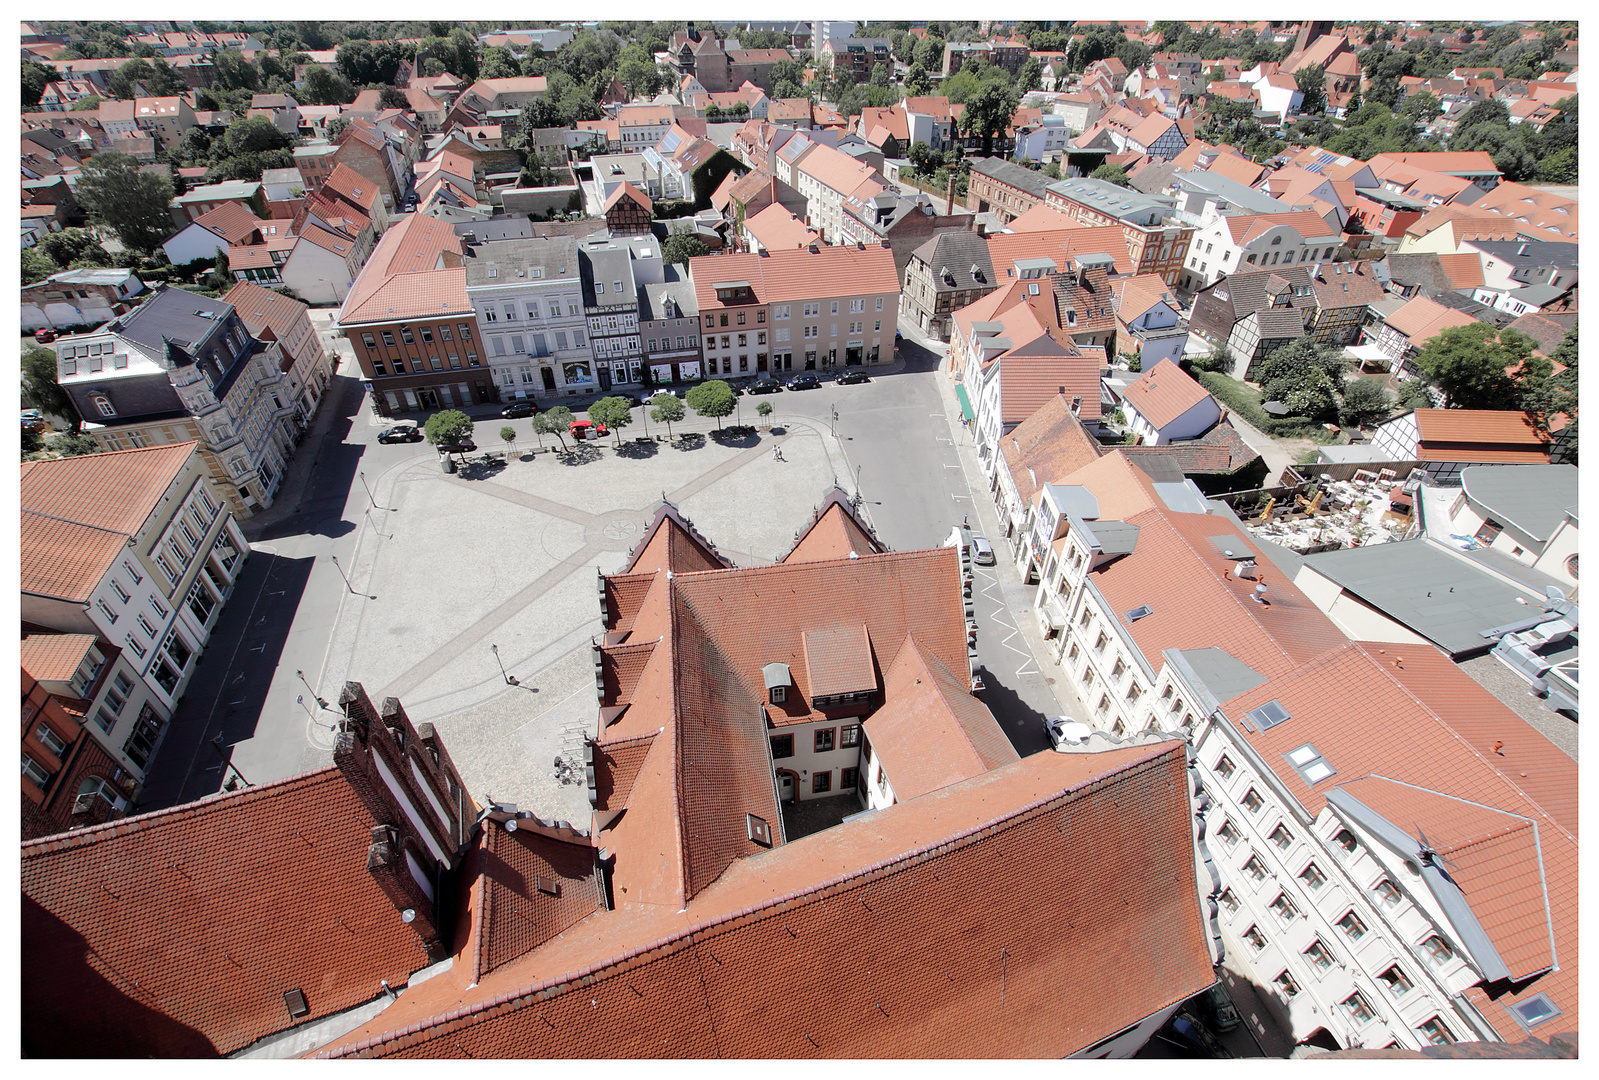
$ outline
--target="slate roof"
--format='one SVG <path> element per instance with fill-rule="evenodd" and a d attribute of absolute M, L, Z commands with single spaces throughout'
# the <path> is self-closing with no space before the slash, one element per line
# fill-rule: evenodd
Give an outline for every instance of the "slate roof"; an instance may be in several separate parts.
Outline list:
<path fill-rule="evenodd" d="M 913 250 L 912 257 L 920 260 L 930 268 L 934 290 L 941 293 L 977 289 L 991 289 L 997 286 L 988 240 L 972 231 L 940 230 Z M 941 272 L 947 267 L 953 281 L 946 281 Z M 971 273 L 974 265 L 982 276 L 980 280 Z"/>
<path fill-rule="evenodd" d="M 331 767 L 246 790 L 22 844 L 22 990 L 32 1004 L 24 1021 L 24 1044 L 32 1056 L 196 1056 L 226 1055 L 298 1023 L 285 1009 L 284 992 L 302 989 L 313 1021 L 378 998 L 381 978 L 397 989 L 428 962 L 418 939 L 365 868 L 374 819 L 338 768 Z"/>
<path fill-rule="evenodd" d="M 1042 173 L 1002 158 L 978 158 L 971 160 L 971 171 L 990 177 L 999 182 L 1024 191 L 1039 200 L 1043 200 L 1051 179 Z"/>

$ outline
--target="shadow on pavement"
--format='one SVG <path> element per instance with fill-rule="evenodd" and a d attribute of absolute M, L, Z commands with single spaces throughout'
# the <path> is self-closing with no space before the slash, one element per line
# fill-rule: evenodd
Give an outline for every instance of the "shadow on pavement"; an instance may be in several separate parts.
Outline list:
<path fill-rule="evenodd" d="M 310 534 L 326 536 L 332 538 L 343 536 L 355 530 L 357 524 L 341 518 L 337 520 L 324 520 L 308 527 L 305 531 Z"/>
<path fill-rule="evenodd" d="M 463 480 L 482 480 L 498 474 L 506 468 L 506 462 L 498 458 L 480 458 L 465 462 L 458 468 L 457 473 Z"/>
<path fill-rule="evenodd" d="M 299 445 L 281 485 L 273 507 L 239 524 L 250 541 L 325 531 L 311 527 L 307 523 L 340 519 L 366 449 L 364 444 L 346 442 L 363 397 L 359 380 L 337 374 L 319 407 L 319 414 L 314 426 L 325 434 L 308 433 Z M 330 417 L 323 415 L 330 409 L 335 414 Z"/>
<path fill-rule="evenodd" d="M 680 451 L 690 451 L 702 448 L 705 444 L 705 436 L 701 433 L 687 433 L 676 438 L 672 444 L 673 448 Z"/>
<path fill-rule="evenodd" d="M 627 442 L 615 451 L 616 456 L 629 459 L 640 460 L 656 456 L 658 452 L 658 443 L 651 439 L 647 442 Z"/>
<path fill-rule="evenodd" d="M 1044 727 L 1045 717 L 1025 702 L 1014 690 L 1000 682 L 994 673 L 984 667 L 979 669 L 985 688 L 979 697 L 990 710 L 1019 755 L 1025 757 L 1051 747 Z"/>
<path fill-rule="evenodd" d="M 568 466 L 577 466 L 597 461 L 601 459 L 603 455 L 599 447 L 591 442 L 583 442 L 575 445 L 565 451 L 556 453 L 557 458 L 561 464 Z"/>
<path fill-rule="evenodd" d="M 710 437 L 721 446 L 736 448 L 748 448 L 758 445 L 760 440 L 754 429 L 747 428 L 731 428 L 711 433 Z"/>
<path fill-rule="evenodd" d="M 314 563 L 314 558 L 293 559 L 257 550 L 247 562 L 197 664 L 150 769 L 136 809 L 139 813 L 189 802 L 222 789 L 229 746 L 255 737 L 265 700 Z M 279 731 L 265 733 L 265 737 L 303 742 L 300 720 L 293 720 L 293 735 Z M 223 744 L 219 750 L 209 743 L 220 732 Z M 262 782 L 262 778 L 246 777 L 250 782 Z"/>

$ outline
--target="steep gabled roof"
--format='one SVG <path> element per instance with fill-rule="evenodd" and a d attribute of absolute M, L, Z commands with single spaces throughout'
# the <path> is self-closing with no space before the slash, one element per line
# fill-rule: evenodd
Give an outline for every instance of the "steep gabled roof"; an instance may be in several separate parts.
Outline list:
<path fill-rule="evenodd" d="M 732 564 L 717 553 L 714 545 L 706 539 L 669 503 L 663 502 L 656 510 L 654 518 L 621 573 L 632 574 L 666 570 L 679 573 L 729 568 Z"/>
<path fill-rule="evenodd" d="M 834 487 L 828 494 L 808 525 L 796 538 L 794 545 L 778 562 L 783 563 L 824 560 L 879 554 L 889 549 L 877 539 L 871 528 L 859 518 L 848 498 L 841 489 Z"/>
<path fill-rule="evenodd" d="M 1123 392 L 1124 400 L 1158 430 L 1165 427 L 1211 396 L 1206 390 L 1172 361 L 1168 358 L 1162 360 L 1127 386 Z"/>
<path fill-rule="evenodd" d="M 23 1019 L 27 1052 L 41 1056 L 117 1056 L 133 1053 L 176 1058 L 230 1053 L 301 1022 L 285 1009 L 285 992 L 303 990 L 311 1022 L 373 1000 L 382 993 L 380 979 L 397 989 L 429 962 L 417 937 L 365 867 L 376 821 L 336 766 L 234 793 L 23 844 L 21 851 L 23 902 L 23 991 L 31 1005 Z"/>
<path fill-rule="evenodd" d="M 1020 498 L 1029 505 L 1041 485 L 1054 482 L 1099 458 L 1100 446 L 1070 409 L 1069 398 L 1056 392 L 1032 414 L 1000 439 L 1000 449 Z"/>

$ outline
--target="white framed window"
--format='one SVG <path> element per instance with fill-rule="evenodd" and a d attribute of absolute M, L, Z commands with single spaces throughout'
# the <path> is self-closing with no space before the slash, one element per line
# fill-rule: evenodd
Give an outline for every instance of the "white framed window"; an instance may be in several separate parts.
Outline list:
<path fill-rule="evenodd" d="M 1422 952 L 1432 966 L 1436 968 L 1441 968 L 1454 958 L 1454 954 L 1449 945 L 1436 933 L 1426 938 L 1421 944 Z"/>
<path fill-rule="evenodd" d="M 26 754 L 21 754 L 21 775 L 28 778 L 41 787 L 49 783 L 51 774 Z"/>
<path fill-rule="evenodd" d="M 1298 874 L 1299 879 L 1310 892 L 1318 892 L 1325 886 L 1327 879 L 1314 862 L 1307 864 L 1303 870 Z"/>
<path fill-rule="evenodd" d="M 1328 970 L 1334 962 L 1333 954 L 1323 941 L 1317 938 L 1302 952 L 1312 965 L 1319 970 Z"/>
<path fill-rule="evenodd" d="M 66 752 L 67 745 L 57 733 L 47 725 L 41 723 L 35 730 L 35 735 L 38 740 L 55 755 L 59 758 Z"/>
<path fill-rule="evenodd" d="M 1413 987 L 1413 983 L 1399 965 L 1395 964 L 1379 974 L 1378 978 L 1387 988 L 1392 995 L 1397 998 L 1408 994 Z"/>

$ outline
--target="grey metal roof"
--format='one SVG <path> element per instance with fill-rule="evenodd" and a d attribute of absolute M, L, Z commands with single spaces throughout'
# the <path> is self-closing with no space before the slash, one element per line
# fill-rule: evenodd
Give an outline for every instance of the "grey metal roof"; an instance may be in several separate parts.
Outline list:
<path fill-rule="evenodd" d="M 679 318 L 696 318 L 699 312 L 695 290 L 692 282 L 685 277 L 680 277 L 676 264 L 664 267 L 667 280 L 661 283 L 646 283 L 639 290 L 639 317 L 642 322 Z M 676 314 L 666 314 L 666 300 L 671 300 L 676 306 Z"/>
<path fill-rule="evenodd" d="M 1540 543 L 1546 542 L 1560 524 L 1568 507 L 1575 508 L 1578 503 L 1578 470 L 1576 466 L 1563 464 L 1544 465 L 1480 465 L 1467 467 L 1461 474 L 1462 487 L 1468 499 L 1501 524 L 1514 526 L 1529 538 Z"/>
<path fill-rule="evenodd" d="M 462 260 L 468 287 L 500 287 L 542 280 L 569 280 L 578 277 L 577 239 L 570 236 L 550 236 L 491 240 L 469 246 Z M 540 272 L 536 279 L 531 272 L 536 269 Z M 495 276 L 489 277 L 490 270 L 495 271 Z"/>
<path fill-rule="evenodd" d="M 579 259 L 586 296 L 584 301 L 591 306 L 637 306 L 638 298 L 632 270 L 630 250 L 626 244 L 612 240 L 599 241 L 587 241 L 579 247 Z M 596 294 L 595 282 L 604 282 L 605 292 Z M 614 292 L 614 285 L 619 281 L 622 285 L 622 293 Z"/>
<path fill-rule="evenodd" d="M 237 180 L 231 180 L 225 182 L 197 187 L 176 198 L 174 202 L 181 203 L 239 198 L 246 199 L 252 197 L 261 187 L 260 182 Z"/>
<path fill-rule="evenodd" d="M 104 381 L 74 381 L 62 386 L 81 416 L 88 418 L 89 422 L 111 426 L 137 421 L 153 421 L 189 415 L 166 373 L 151 373 L 139 375 L 120 375 L 108 370 Z M 90 397 L 92 393 L 104 394 L 116 412 L 116 417 L 104 418 Z"/>
<path fill-rule="evenodd" d="M 1486 241 L 1474 240 L 1468 242 L 1470 246 L 1489 256 L 1518 268 L 1551 266 L 1563 268 L 1576 268 L 1578 264 L 1579 245 L 1573 242 L 1539 241 Z"/>
<path fill-rule="evenodd" d="M 1200 171 L 1174 173 L 1172 179 L 1180 188 L 1212 196 L 1224 201 L 1232 207 L 1254 213 L 1273 214 L 1291 212 L 1292 206 L 1265 193 L 1249 187 L 1222 175 Z"/>
<path fill-rule="evenodd" d="M 470 235 L 475 242 L 482 242 L 538 235 L 534 230 L 532 221 L 521 215 L 503 216 L 454 223 L 452 227 L 456 235 L 464 237 Z"/>
<path fill-rule="evenodd" d="M 1267 682 L 1266 677 L 1222 648 L 1210 647 L 1200 649 L 1174 650 L 1219 704 Z"/>
<path fill-rule="evenodd" d="M 1147 195 L 1133 189 L 1090 178 L 1069 178 L 1047 184 L 1047 189 L 1077 200 L 1124 220 L 1131 220 L 1151 216 L 1161 216 L 1171 212 L 1175 204 L 1171 197 Z"/>
<path fill-rule="evenodd" d="M 1470 559 L 1453 553 L 1428 538 L 1317 553 L 1304 557 L 1304 566 L 1330 579 L 1370 606 L 1459 658 L 1484 652 L 1494 644 L 1480 637 L 1480 631 L 1537 615 L 1543 596 L 1541 587 L 1518 588 L 1485 568 L 1508 570 L 1501 563 L 1510 563 L 1518 570 L 1517 579 L 1530 581 L 1533 572 L 1503 555 L 1480 551 L 1472 555 L 1499 557 Z"/>
<path fill-rule="evenodd" d="M 1130 554 L 1136 549 L 1139 527 L 1122 521 L 1094 521 L 1090 527 L 1101 553 L 1107 555 L 1119 555 Z"/>
<path fill-rule="evenodd" d="M 1173 483 L 1155 482 L 1153 486 L 1155 492 L 1169 509 L 1177 512 L 1190 513 L 1207 513 L 1209 509 L 1201 493 L 1189 482 L 1177 482 Z"/>
<path fill-rule="evenodd" d="M 1043 486 L 1052 499 L 1063 511 L 1084 520 L 1093 520 L 1099 517 L 1099 507 L 1097 498 L 1090 489 L 1079 485 L 1060 485 L 1047 483 Z"/>
<path fill-rule="evenodd" d="M 167 287 L 158 290 L 140 306 L 121 318 L 114 332 L 160 362 L 164 359 L 166 343 L 178 343 L 191 357 L 205 351 L 226 324 L 234 309 L 222 301 L 177 288 Z"/>
<path fill-rule="evenodd" d="M 971 170 L 1027 192 L 1042 200 L 1049 185 L 1049 178 L 1042 173 L 1001 158 L 977 158 L 971 160 Z"/>
<path fill-rule="evenodd" d="M 45 280 L 52 283 L 69 284 L 86 284 L 119 286 L 129 278 L 136 276 L 136 271 L 126 268 L 80 268 L 62 271 L 50 276 Z"/>

